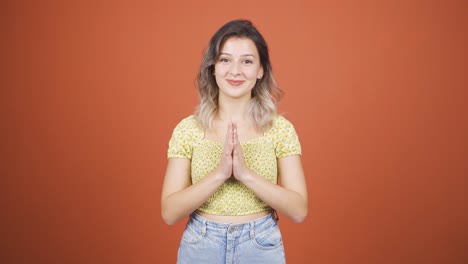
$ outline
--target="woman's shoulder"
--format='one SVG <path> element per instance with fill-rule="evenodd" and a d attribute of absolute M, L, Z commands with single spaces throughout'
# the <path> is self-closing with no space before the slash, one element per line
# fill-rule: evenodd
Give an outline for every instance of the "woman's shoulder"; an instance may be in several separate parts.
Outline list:
<path fill-rule="evenodd" d="M 173 131 L 171 138 L 169 142 L 168 157 L 171 158 L 182 158 L 191 159 L 192 155 L 192 149 L 193 145 L 201 139 L 203 134 L 199 128 L 197 118 L 192 115 L 182 119 L 176 126 Z"/>
<path fill-rule="evenodd" d="M 274 123 L 275 122 L 279 124 L 291 124 L 291 123 L 287 118 L 280 114 L 277 114 L 274 119 Z"/>
<path fill-rule="evenodd" d="M 267 136 L 279 139 L 283 137 L 287 136 L 291 134 L 296 134 L 296 132 L 293 124 L 287 118 L 280 114 L 278 114 L 274 117 L 271 128 L 265 133 Z"/>
<path fill-rule="evenodd" d="M 293 124 L 285 117 L 283 115 L 279 114 L 277 114 L 273 120 L 271 131 L 273 132 L 277 132 L 286 129 L 294 128 Z"/>
<path fill-rule="evenodd" d="M 177 124 L 173 130 L 172 137 L 173 139 L 177 139 L 180 141 L 187 141 L 191 142 L 198 139 L 203 136 L 203 131 L 200 126 L 197 118 L 194 114 L 184 118 Z"/>
<path fill-rule="evenodd" d="M 176 129 L 191 130 L 196 130 L 201 128 L 200 123 L 199 125 L 198 119 L 195 115 L 191 115 L 189 116 L 184 118 L 176 125 Z"/>
<path fill-rule="evenodd" d="M 298 136 L 292 123 L 282 115 L 277 115 L 274 120 L 272 128 L 267 137 L 270 138 L 274 144 L 277 158 L 281 158 L 287 156 L 296 154 L 301 155 L 301 147 Z"/>

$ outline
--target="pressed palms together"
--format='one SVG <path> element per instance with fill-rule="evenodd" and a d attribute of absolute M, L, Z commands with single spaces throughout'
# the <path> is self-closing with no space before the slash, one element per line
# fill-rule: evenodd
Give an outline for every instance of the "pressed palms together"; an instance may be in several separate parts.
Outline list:
<path fill-rule="evenodd" d="M 243 153 L 239 141 L 237 127 L 236 123 L 231 122 L 228 124 L 228 128 L 222 152 L 220 164 L 217 169 L 224 178 L 224 179 L 228 179 L 233 175 L 237 180 L 242 181 L 245 175 L 249 172 L 249 168 L 246 166 Z"/>

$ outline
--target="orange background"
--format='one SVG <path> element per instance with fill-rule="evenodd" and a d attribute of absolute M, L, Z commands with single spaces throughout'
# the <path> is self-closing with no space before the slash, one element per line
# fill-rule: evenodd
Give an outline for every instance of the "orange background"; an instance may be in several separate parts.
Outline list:
<path fill-rule="evenodd" d="M 160 215 L 160 192 L 165 170 L 167 145 L 174 126 L 193 111 L 198 101 L 194 83 L 202 52 L 214 32 L 227 21 L 237 18 L 250 18 L 269 42 L 274 70 L 279 84 L 287 94 L 279 108 L 295 126 L 302 141 L 304 166 L 310 195 L 309 217 L 298 226 L 282 216 L 280 220 L 288 263 L 468 263 L 468 221 L 466 192 L 468 171 L 467 114 L 467 5 L 465 1 L 211 1 L 2 1 L 0 10 L 2 37 L 1 114 L 2 118 L 0 207 L 1 211 L 1 263 L 174 263 L 185 220 L 173 226 L 164 225 Z"/>

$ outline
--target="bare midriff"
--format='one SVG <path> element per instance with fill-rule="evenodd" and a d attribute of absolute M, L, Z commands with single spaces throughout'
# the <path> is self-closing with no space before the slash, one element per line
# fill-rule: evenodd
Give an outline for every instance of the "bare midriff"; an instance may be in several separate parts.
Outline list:
<path fill-rule="evenodd" d="M 271 211 L 264 211 L 257 213 L 246 215 L 233 216 L 229 215 L 218 215 L 208 214 L 204 212 L 197 210 L 197 214 L 198 214 L 203 217 L 212 221 L 224 223 L 242 223 L 252 221 L 267 215 L 271 213 Z"/>

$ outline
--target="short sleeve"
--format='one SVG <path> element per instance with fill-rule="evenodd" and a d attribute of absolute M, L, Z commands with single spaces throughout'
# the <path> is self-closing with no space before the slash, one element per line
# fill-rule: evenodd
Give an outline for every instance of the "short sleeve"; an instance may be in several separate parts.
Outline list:
<path fill-rule="evenodd" d="M 173 131 L 172 136 L 169 142 L 167 157 L 170 158 L 180 158 L 191 159 L 192 157 L 193 146 L 196 140 L 197 136 L 197 122 L 193 116 L 189 117 L 184 119 L 177 125 Z"/>
<path fill-rule="evenodd" d="M 275 126 L 276 126 L 275 130 L 276 146 L 276 158 L 280 158 L 292 155 L 301 155 L 301 147 L 299 139 L 293 125 L 287 120 L 283 117 L 278 117 L 275 122 L 276 122 Z"/>

